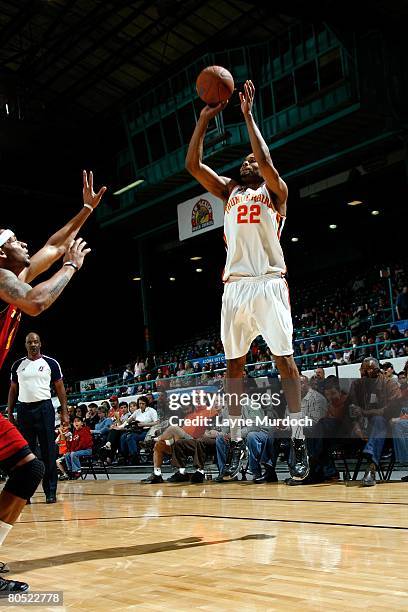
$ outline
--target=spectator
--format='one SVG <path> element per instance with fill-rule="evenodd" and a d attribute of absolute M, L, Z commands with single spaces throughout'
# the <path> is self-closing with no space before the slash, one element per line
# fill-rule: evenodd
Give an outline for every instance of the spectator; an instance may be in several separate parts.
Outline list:
<path fill-rule="evenodd" d="M 388 424 L 388 419 L 395 404 L 401 398 L 401 392 L 397 383 L 391 378 L 387 379 L 381 371 L 379 363 L 376 359 L 370 357 L 363 360 L 360 369 L 361 378 L 352 382 L 349 395 L 350 403 L 350 418 L 359 420 L 359 424 L 363 424 L 362 429 L 368 440 L 363 450 L 363 455 L 367 460 L 368 465 L 362 481 L 362 486 L 374 486 L 376 482 L 376 469 L 380 462 L 386 436 Z"/>
<path fill-rule="evenodd" d="M 106 449 L 111 453 L 117 449 L 120 441 L 123 455 L 128 458 L 128 460 L 134 464 L 140 463 L 139 448 L 139 443 L 144 440 L 150 428 L 158 424 L 159 422 L 156 410 L 149 405 L 149 401 L 146 396 L 142 396 L 137 399 L 137 407 L 128 418 L 119 426 L 115 427 L 116 431 L 109 435 L 106 445 Z M 121 437 L 124 432 L 128 433 L 122 442 Z M 115 444 L 112 443 L 115 439 Z"/>
<path fill-rule="evenodd" d="M 71 436 L 67 436 L 67 452 L 61 460 L 61 458 L 57 460 L 57 468 L 63 473 L 59 480 L 64 480 L 71 479 L 75 480 L 81 477 L 81 468 L 80 457 L 85 456 L 90 456 L 92 453 L 93 441 L 90 429 L 83 423 L 82 419 L 76 417 L 74 420 L 74 432 Z M 67 467 L 68 474 L 64 467 L 63 459 Z"/>
<path fill-rule="evenodd" d="M 403 320 L 408 319 L 408 286 L 405 285 L 400 293 L 397 297 L 396 304 L 396 308 L 397 316 L 399 320 Z"/>
<path fill-rule="evenodd" d="M 309 385 L 309 380 L 305 375 L 301 375 L 300 379 L 301 387 L 301 409 L 303 416 L 308 417 L 315 423 L 316 423 L 327 414 L 327 401 L 323 395 Z"/>
<path fill-rule="evenodd" d="M 131 364 L 127 364 L 122 376 L 122 380 L 124 385 L 129 385 L 134 379 L 134 372 L 132 369 Z"/>
<path fill-rule="evenodd" d="M 136 359 L 136 361 L 134 367 L 134 378 L 135 378 L 141 375 L 145 370 L 145 364 L 142 359 L 142 358 L 138 356 Z"/>
<path fill-rule="evenodd" d="M 87 412 L 85 418 L 85 423 L 91 430 L 95 429 L 96 424 L 99 422 L 98 409 L 98 407 L 96 403 L 90 403 L 88 406 Z"/>

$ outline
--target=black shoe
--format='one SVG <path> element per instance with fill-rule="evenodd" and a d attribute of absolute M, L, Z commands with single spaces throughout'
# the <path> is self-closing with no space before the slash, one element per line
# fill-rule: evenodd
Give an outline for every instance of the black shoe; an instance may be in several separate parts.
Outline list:
<path fill-rule="evenodd" d="M 201 484 L 203 483 L 205 479 L 205 475 L 202 473 L 198 471 L 197 471 L 191 475 L 191 483 L 194 484 Z"/>
<path fill-rule="evenodd" d="M 403 477 L 401 477 L 401 481 L 406 482 L 408 482 L 408 475 L 407 475 Z"/>
<path fill-rule="evenodd" d="M 242 461 L 244 457 L 245 453 L 245 443 L 243 439 L 239 441 L 231 441 L 229 445 L 229 449 L 226 463 L 223 470 L 222 475 L 223 479 L 229 480 L 235 478 L 239 472 L 241 468 Z"/>
<path fill-rule="evenodd" d="M 370 463 L 369 467 L 367 469 L 361 482 L 363 487 L 368 487 L 377 485 L 376 484 L 376 470 L 375 465 L 374 463 Z"/>
<path fill-rule="evenodd" d="M 278 482 L 278 478 L 276 473 L 274 469 L 269 468 L 268 467 L 263 475 L 263 476 L 252 479 L 255 484 L 262 484 L 267 483 Z"/>
<path fill-rule="evenodd" d="M 155 475 L 153 472 L 148 478 L 141 480 L 141 484 L 157 484 L 162 483 L 164 482 L 162 476 L 160 475 Z"/>
<path fill-rule="evenodd" d="M 171 477 L 166 480 L 166 482 L 174 483 L 178 483 L 185 482 L 190 480 L 189 475 L 185 473 L 181 474 L 180 472 L 175 472 Z"/>
<path fill-rule="evenodd" d="M 60 481 L 64 481 L 69 480 L 69 478 L 67 474 L 62 474 L 58 476 L 58 480 Z"/>
<path fill-rule="evenodd" d="M 295 459 L 295 464 L 289 466 L 290 475 L 293 480 L 298 480 L 302 481 L 308 476 L 309 472 L 309 459 L 306 444 L 306 440 L 292 438 L 291 443 Z"/>
<path fill-rule="evenodd" d="M 46 502 L 47 504 L 56 503 L 57 501 L 56 495 L 50 495 L 46 497 Z"/>
<path fill-rule="evenodd" d="M 219 483 L 225 483 L 226 481 L 224 480 L 222 475 L 221 474 L 216 478 L 215 478 L 214 482 Z"/>
<path fill-rule="evenodd" d="M 2 598 L 6 597 L 10 594 L 23 593 L 29 590 L 29 584 L 12 580 L 7 580 L 3 578 L 0 578 L 0 597 Z"/>
<path fill-rule="evenodd" d="M 306 480 L 296 480 L 291 477 L 284 479 L 285 484 L 289 486 L 296 486 L 306 484 L 305 481 Z"/>

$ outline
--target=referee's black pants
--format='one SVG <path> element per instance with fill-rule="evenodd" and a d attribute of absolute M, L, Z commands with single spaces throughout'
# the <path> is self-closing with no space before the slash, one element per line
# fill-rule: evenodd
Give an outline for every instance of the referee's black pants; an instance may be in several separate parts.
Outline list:
<path fill-rule="evenodd" d="M 28 444 L 33 453 L 37 453 L 37 438 L 40 449 L 41 458 L 45 466 L 45 472 L 42 483 L 44 492 L 47 497 L 56 495 L 57 485 L 57 478 L 55 434 L 55 411 L 51 400 L 42 400 L 42 401 L 27 403 L 17 403 L 17 421 L 18 427 Z"/>

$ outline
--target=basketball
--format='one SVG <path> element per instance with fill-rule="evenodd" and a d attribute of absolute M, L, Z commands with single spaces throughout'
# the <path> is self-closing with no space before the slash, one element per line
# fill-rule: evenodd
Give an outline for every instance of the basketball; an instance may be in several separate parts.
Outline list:
<path fill-rule="evenodd" d="M 220 66 L 209 66 L 202 70 L 197 79 L 196 84 L 197 95 L 208 105 L 216 105 L 222 102 L 226 102 L 231 96 L 234 90 L 234 81 L 230 72 L 226 69 Z"/>

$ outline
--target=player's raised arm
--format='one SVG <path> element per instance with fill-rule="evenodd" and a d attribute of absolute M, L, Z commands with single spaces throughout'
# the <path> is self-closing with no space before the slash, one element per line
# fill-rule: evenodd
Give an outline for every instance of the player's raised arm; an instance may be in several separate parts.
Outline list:
<path fill-rule="evenodd" d="M 107 188 L 104 185 L 96 194 L 93 189 L 93 174 L 91 170 L 89 174 L 84 169 L 83 174 L 83 207 L 72 219 L 59 230 L 49 238 L 45 245 L 36 253 L 30 258 L 30 267 L 24 270 L 18 277 L 25 282 L 30 282 L 35 279 L 38 275 L 50 268 L 53 263 L 63 256 L 67 248 L 76 237 L 78 232 L 94 209 L 98 206 Z"/>
<path fill-rule="evenodd" d="M 206 190 L 224 201 L 228 199 L 232 180 L 226 177 L 220 176 L 209 167 L 202 162 L 203 154 L 203 144 L 209 121 L 214 117 L 225 107 L 226 103 L 220 103 L 215 107 L 205 106 L 202 110 L 191 139 L 187 153 L 185 165 L 186 168 Z"/>
<path fill-rule="evenodd" d="M 80 238 L 75 240 L 65 254 L 63 266 L 49 280 L 45 281 L 34 287 L 23 281 L 15 275 L 15 273 L 8 269 L 0 269 L 0 299 L 5 302 L 13 305 L 23 312 L 32 316 L 36 316 L 51 306 L 53 302 L 57 299 L 69 282 L 76 271 L 80 269 L 83 263 L 85 257 L 90 251 L 85 242 Z"/>
<path fill-rule="evenodd" d="M 252 113 L 252 108 L 254 100 L 255 88 L 252 81 L 246 81 L 244 85 L 244 93 L 240 92 L 241 109 L 246 123 L 253 153 L 258 164 L 259 170 L 266 183 L 267 187 L 276 195 L 277 199 L 276 206 L 279 212 L 282 216 L 286 216 L 286 204 L 288 193 L 287 185 L 280 176 L 272 161 L 269 149 L 259 129 L 254 120 Z"/>

